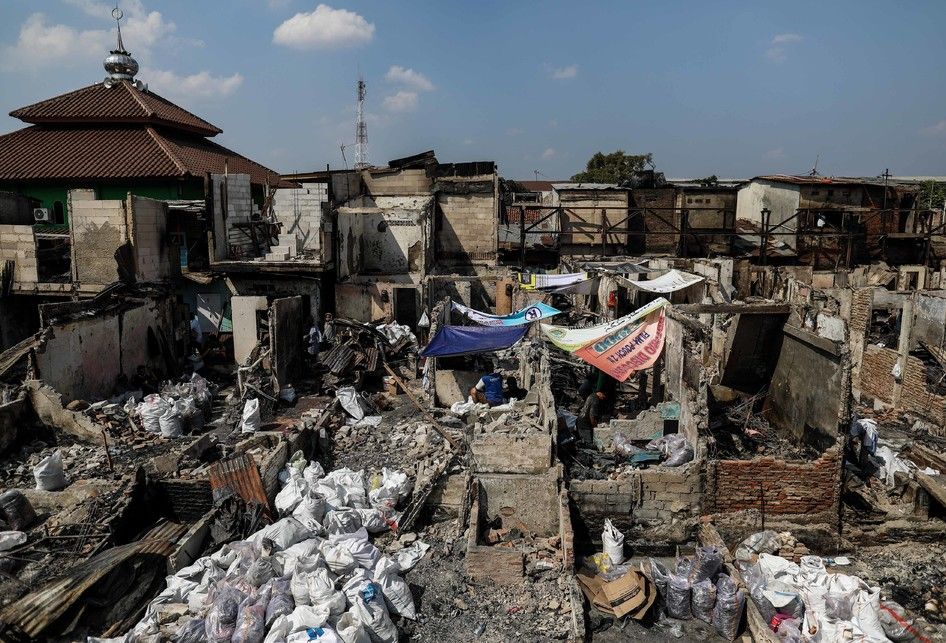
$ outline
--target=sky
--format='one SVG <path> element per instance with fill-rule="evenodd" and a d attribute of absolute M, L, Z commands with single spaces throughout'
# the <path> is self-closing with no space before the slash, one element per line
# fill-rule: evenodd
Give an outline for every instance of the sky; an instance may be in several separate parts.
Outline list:
<path fill-rule="evenodd" d="M 946 4 L 943 0 L 791 2 L 705 0 L 646 2 L 409 1 L 213 0 L 121 0 L 124 45 L 142 66 L 138 78 L 155 91 L 224 129 L 216 141 L 283 173 L 345 167 L 340 145 L 353 145 L 356 81 L 360 73 L 366 79 L 369 159 L 375 165 L 433 148 L 442 162 L 494 160 L 507 179 L 569 178 L 597 151 L 652 152 L 657 169 L 672 177 L 744 178 L 767 173 L 807 173 L 815 166 L 824 175 L 876 176 L 888 169 L 895 175 L 946 175 L 946 35 Z M 116 41 L 111 3 L 94 0 L 3 0 L 0 4 L 0 133 L 22 126 L 6 112 L 104 79 L 101 61 Z M 354 147 L 345 148 L 348 164 L 354 163 Z"/>

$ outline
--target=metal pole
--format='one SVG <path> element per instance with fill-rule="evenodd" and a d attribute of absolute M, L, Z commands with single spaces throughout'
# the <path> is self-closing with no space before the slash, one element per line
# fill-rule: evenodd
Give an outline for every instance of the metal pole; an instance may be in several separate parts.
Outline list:
<path fill-rule="evenodd" d="M 526 244 L 526 227 L 525 206 L 519 206 L 520 230 L 520 264 L 523 271 L 525 270 Z"/>

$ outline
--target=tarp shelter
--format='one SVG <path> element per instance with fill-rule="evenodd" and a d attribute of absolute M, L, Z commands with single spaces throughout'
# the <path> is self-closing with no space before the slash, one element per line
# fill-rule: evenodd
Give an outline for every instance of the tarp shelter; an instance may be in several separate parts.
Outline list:
<path fill-rule="evenodd" d="M 485 326 L 519 326 L 562 313 L 561 311 L 541 302 L 535 303 L 510 314 L 501 316 L 481 312 L 454 301 L 451 301 L 452 308 L 476 323 Z"/>
<path fill-rule="evenodd" d="M 667 293 L 674 292 L 703 281 L 705 277 L 672 269 L 666 273 L 652 280 L 636 281 L 627 281 L 626 284 L 645 291 L 657 293 Z"/>
<path fill-rule="evenodd" d="M 491 352 L 508 348 L 520 340 L 528 330 L 528 326 L 468 326 L 470 327 L 445 325 L 440 327 L 436 334 L 421 353 L 421 357 L 446 357 Z"/>

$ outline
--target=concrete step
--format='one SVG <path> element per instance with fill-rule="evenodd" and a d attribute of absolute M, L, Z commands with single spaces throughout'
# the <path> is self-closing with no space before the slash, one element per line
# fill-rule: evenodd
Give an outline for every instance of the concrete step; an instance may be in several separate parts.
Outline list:
<path fill-rule="evenodd" d="M 264 256 L 265 261 L 286 261 L 290 259 L 289 251 L 275 252 L 271 251 Z"/>
<path fill-rule="evenodd" d="M 297 237 L 293 234 L 278 234 L 278 247 L 287 247 L 291 257 L 295 257 L 298 253 L 299 249 L 299 242 Z"/>

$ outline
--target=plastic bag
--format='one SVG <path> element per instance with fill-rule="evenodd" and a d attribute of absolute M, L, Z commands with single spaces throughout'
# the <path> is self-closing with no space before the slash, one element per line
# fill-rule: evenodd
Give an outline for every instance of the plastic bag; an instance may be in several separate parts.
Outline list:
<path fill-rule="evenodd" d="M 721 575 L 717 582 L 716 604 L 713 612 L 712 623 L 717 633 L 724 638 L 731 641 L 735 640 L 740 627 L 745 606 L 745 595 L 737 586 L 735 582 L 727 575 Z"/>
<path fill-rule="evenodd" d="M 801 620 L 793 618 L 789 618 L 780 622 L 776 634 L 782 643 L 803 643 L 804 639 L 801 632 Z"/>
<path fill-rule="evenodd" d="M 701 546 L 697 550 L 692 569 L 689 575 L 689 579 L 693 585 L 707 579 L 715 580 L 716 575 L 722 566 L 723 562 L 722 555 L 716 547 L 712 546 Z"/>
<path fill-rule="evenodd" d="M 376 564 L 373 574 L 375 582 L 380 586 L 389 611 L 411 620 L 416 620 L 416 609 L 411 591 L 406 581 L 398 574 L 399 568 L 396 562 L 387 557 L 381 557 Z"/>
<path fill-rule="evenodd" d="M 274 503 L 278 513 L 282 516 L 291 515 L 304 498 L 308 488 L 304 479 L 300 477 L 295 477 L 289 479 L 285 486 L 277 493 Z"/>
<path fill-rule="evenodd" d="M 350 416 L 356 420 L 360 420 L 366 415 L 361 396 L 357 392 L 354 387 L 348 386 L 337 388 L 335 395 L 342 407 Z"/>
<path fill-rule="evenodd" d="M 267 629 L 271 628 L 276 619 L 282 616 L 291 614 L 295 607 L 295 602 L 292 596 L 290 586 L 290 579 L 285 578 L 271 580 L 270 587 L 272 587 L 270 601 L 266 607 L 265 618 L 265 625 Z"/>
<path fill-rule="evenodd" d="M 358 566 L 372 571 L 380 557 L 380 552 L 373 544 L 369 542 L 367 532 L 362 526 L 355 533 L 335 535 L 329 537 L 330 543 L 336 543 L 347 549 Z M 329 554 L 326 548 L 322 549 L 330 568 L 332 564 L 329 560 Z"/>
<path fill-rule="evenodd" d="M 635 446 L 628 437 L 621 433 L 615 433 L 612 439 L 612 444 L 614 449 L 617 454 L 627 457 L 630 457 L 642 451 L 639 447 Z"/>
<path fill-rule="evenodd" d="M 159 419 L 159 429 L 162 437 L 169 438 L 176 438 L 182 436 L 181 415 L 180 404 L 177 402 L 170 402 L 167 406 L 164 412 Z"/>
<path fill-rule="evenodd" d="M 291 404 L 296 400 L 297 396 L 294 388 L 291 384 L 287 384 L 287 385 L 281 388 L 278 395 L 279 399 Z"/>
<path fill-rule="evenodd" d="M 668 585 L 670 580 L 670 571 L 660 562 L 652 558 L 649 559 L 650 569 L 650 577 L 658 589 L 660 596 L 666 597 L 668 589 Z"/>
<path fill-rule="evenodd" d="M 156 394 L 148 394 L 144 399 L 137 409 L 144 428 L 147 432 L 157 434 L 161 433 L 160 423 L 160 419 L 166 410 L 168 405 L 160 395 Z"/>
<path fill-rule="evenodd" d="M 302 496 L 301 500 L 292 513 L 300 522 L 313 521 L 320 523 L 323 521 L 325 514 L 327 505 L 325 497 L 314 491 L 309 491 Z"/>
<path fill-rule="evenodd" d="M 305 480 L 309 485 L 309 486 L 313 488 L 317 485 L 318 481 L 324 477 L 327 474 L 321 464 L 315 461 L 311 461 L 304 469 L 302 473 Z"/>
<path fill-rule="evenodd" d="M 675 574 L 689 579 L 691 573 L 693 569 L 693 560 L 688 557 L 678 557 L 675 569 Z"/>
<path fill-rule="evenodd" d="M 680 619 L 687 620 L 692 617 L 691 606 L 691 587 L 689 581 L 686 576 L 679 576 L 672 573 L 668 586 L 666 601 L 667 612 L 670 617 Z"/>
<path fill-rule="evenodd" d="M 417 540 L 410 546 L 397 552 L 396 557 L 399 569 L 402 574 L 411 570 L 424 556 L 430 548 L 430 545 L 419 540 Z"/>
<path fill-rule="evenodd" d="M 661 463 L 665 466 L 672 467 L 680 466 L 694 460 L 694 450 L 692 446 L 689 442 L 684 440 L 683 444 L 670 452 L 666 460 Z"/>
<path fill-rule="evenodd" d="M 713 611 L 716 601 L 716 589 L 713 583 L 710 579 L 704 579 L 692 585 L 691 606 L 693 617 L 704 621 L 711 624 Z"/>
<path fill-rule="evenodd" d="M 251 398 L 246 401 L 242 412 L 241 429 L 241 433 L 250 433 L 258 431 L 261 425 L 259 400 L 256 398 Z"/>
<path fill-rule="evenodd" d="M 824 617 L 831 621 L 850 621 L 852 618 L 852 613 L 853 603 L 851 595 L 840 592 L 827 592 L 824 594 L 825 608 Z"/>
<path fill-rule="evenodd" d="M 255 587 L 260 587 L 278 575 L 275 565 L 275 561 L 269 556 L 265 556 L 258 559 L 250 565 L 244 577 L 249 583 Z"/>
<path fill-rule="evenodd" d="M 57 450 L 42 460 L 34 467 L 33 472 L 37 490 L 50 491 L 55 491 L 65 488 L 68 483 L 63 470 L 62 453 Z"/>
<path fill-rule="evenodd" d="M 242 593 L 226 585 L 214 598 L 206 617 L 205 628 L 208 643 L 229 643 L 235 631 L 240 604 L 244 597 Z"/>
<path fill-rule="evenodd" d="M 608 555 L 613 565 L 620 565 L 624 560 L 624 536 L 618 529 L 614 527 L 610 519 L 605 519 L 602 535 L 603 545 L 603 552 Z"/>
<path fill-rule="evenodd" d="M 370 582 L 365 582 L 358 593 L 358 598 L 353 602 L 352 610 L 363 624 L 373 643 L 396 643 L 398 639 L 397 628 L 391 620 L 381 590 L 377 584 Z"/>
<path fill-rule="evenodd" d="M 341 639 L 346 643 L 371 643 L 371 640 L 363 624 L 354 612 L 350 611 L 342 615 L 339 619 L 336 625 L 336 630 Z"/>
<path fill-rule="evenodd" d="M 883 630 L 886 636 L 891 640 L 897 643 L 910 642 L 917 640 L 913 633 L 914 618 L 909 613 L 903 606 L 893 601 L 881 601 L 878 613 Z"/>
<path fill-rule="evenodd" d="M 780 546 L 780 542 L 778 534 L 770 529 L 765 531 L 758 532 L 746 538 L 737 548 L 734 555 L 736 560 L 753 562 L 753 555 L 763 554 L 772 554 L 778 550 Z"/>
<path fill-rule="evenodd" d="M 0 531 L 0 552 L 3 552 L 23 544 L 27 541 L 27 534 L 21 531 Z"/>
<path fill-rule="evenodd" d="M 317 627 L 307 628 L 303 631 L 295 632 L 291 634 L 286 638 L 285 643 L 342 643 L 342 640 L 335 631 L 327 625 Z"/>
<path fill-rule="evenodd" d="M 206 640 L 206 628 L 205 619 L 201 618 L 192 618 L 177 630 L 173 639 L 173 643 L 204 643 Z"/>
<path fill-rule="evenodd" d="M 343 575 L 352 571 L 358 566 L 351 552 L 345 544 L 336 542 L 332 542 L 323 544 L 322 551 L 326 564 L 332 572 L 338 575 Z"/>
<path fill-rule="evenodd" d="M 302 556 L 297 559 L 290 583 L 290 589 L 293 600 L 297 606 L 311 604 L 309 596 L 308 581 L 308 576 L 324 566 L 323 560 L 320 554 L 315 556 Z"/>
<path fill-rule="evenodd" d="M 327 569 L 319 568 L 307 575 L 306 584 L 311 605 L 328 610 L 329 614 L 329 620 L 332 622 L 343 614 L 347 606 L 345 595 L 335 589 L 335 583 Z"/>
<path fill-rule="evenodd" d="M 23 493 L 14 489 L 12 489 L 0 495 L 0 513 L 8 524 L 13 530 L 22 531 L 28 528 L 36 519 L 36 514 L 34 509 L 29 501 Z"/>
<path fill-rule="evenodd" d="M 379 508 L 369 508 L 365 509 L 357 509 L 355 510 L 359 515 L 362 525 L 369 533 L 374 534 L 381 533 L 388 530 L 389 526 L 384 513 Z"/>
<path fill-rule="evenodd" d="M 354 533 L 362 526 L 361 522 L 361 518 L 358 512 L 352 509 L 341 509 L 343 510 L 332 511 L 327 514 L 323 522 L 323 526 L 329 535 Z"/>
<path fill-rule="evenodd" d="M 600 574 L 607 573 L 613 566 L 610 557 L 604 553 L 598 553 L 591 556 L 587 559 L 591 566 Z"/>
<path fill-rule="evenodd" d="M 234 632 L 231 639 L 231 643 L 262 643 L 266 632 L 265 625 L 265 617 L 266 607 L 269 600 L 269 591 L 264 591 L 257 597 L 246 597 L 240 607 Z"/>
<path fill-rule="evenodd" d="M 308 538 L 315 536 L 310 530 L 303 525 L 296 519 L 290 516 L 279 520 L 277 522 L 267 526 L 251 535 L 248 540 L 258 545 L 262 542 L 262 539 L 267 538 L 273 542 L 280 549 L 285 549 Z"/>
<path fill-rule="evenodd" d="M 293 576 L 298 561 L 313 557 L 317 557 L 321 564 L 321 555 L 320 551 L 323 542 L 321 538 L 311 538 L 300 542 L 284 550 L 277 552 L 274 557 L 280 568 L 280 576 L 289 577 Z"/>

